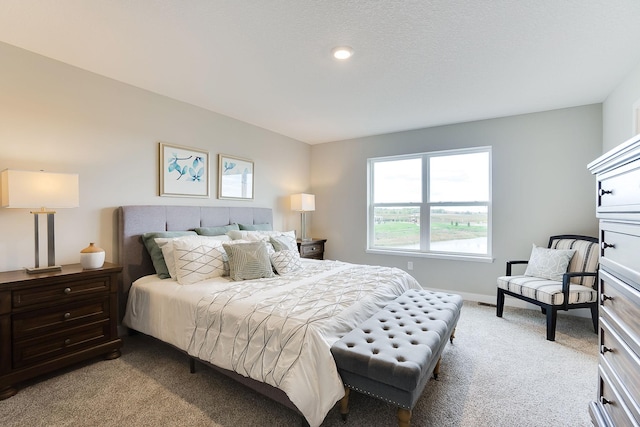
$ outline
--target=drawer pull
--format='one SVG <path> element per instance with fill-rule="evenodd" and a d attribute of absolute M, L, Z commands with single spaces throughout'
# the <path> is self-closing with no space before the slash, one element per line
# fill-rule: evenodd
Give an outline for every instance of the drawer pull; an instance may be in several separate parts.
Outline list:
<path fill-rule="evenodd" d="M 604 250 L 608 248 L 615 248 L 615 244 L 609 244 L 603 241 L 601 244 L 601 248 Z"/>
<path fill-rule="evenodd" d="M 607 194 L 613 194 L 613 190 L 608 190 L 600 189 L 599 194 L 600 192 L 600 196 L 603 196 Z"/>
<path fill-rule="evenodd" d="M 601 354 L 605 354 L 607 352 L 613 352 L 613 349 L 611 349 L 603 345 L 601 347 Z"/>
<path fill-rule="evenodd" d="M 605 396 L 601 396 L 600 399 L 601 403 L 604 405 L 608 404 L 612 404 L 614 402 L 607 399 L 603 397 Z"/>
<path fill-rule="evenodd" d="M 72 292 L 71 288 L 68 287 L 64 289 L 64 293 L 66 294 L 70 294 Z"/>
<path fill-rule="evenodd" d="M 70 312 L 66 312 L 64 315 L 64 319 L 69 319 L 71 317 L 71 313 Z"/>
<path fill-rule="evenodd" d="M 608 300 L 613 300 L 614 298 L 609 296 L 605 294 L 601 294 L 601 302 L 603 305 L 605 301 Z"/>
<path fill-rule="evenodd" d="M 71 340 L 69 339 L 65 339 L 64 344 L 66 346 L 70 344 L 71 342 Z"/>

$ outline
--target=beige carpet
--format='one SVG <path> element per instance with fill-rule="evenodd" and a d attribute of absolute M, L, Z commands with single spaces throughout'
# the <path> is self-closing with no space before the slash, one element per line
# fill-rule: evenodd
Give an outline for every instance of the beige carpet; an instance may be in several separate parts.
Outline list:
<path fill-rule="evenodd" d="M 563 315 L 558 319 L 556 342 L 545 341 L 545 318 L 539 311 L 505 308 L 504 319 L 496 318 L 494 308 L 468 302 L 464 306 L 454 342 L 444 350 L 440 379 L 430 381 L 413 412 L 412 426 L 509 426 L 591 426 L 587 403 L 596 398 L 597 376 L 597 335 L 592 332 L 589 319 Z M 209 368 L 199 365 L 196 374 L 190 374 L 186 355 L 143 335 L 126 337 L 122 357 L 112 361 L 97 360 L 26 384 L 16 396 L 0 402 L 0 426 L 271 426 L 300 426 L 301 418 L 293 412 L 251 391 Z M 395 408 L 380 401 L 352 392 L 350 416 L 346 424 L 342 422 L 337 407 L 330 411 L 322 427 L 395 426 Z"/>

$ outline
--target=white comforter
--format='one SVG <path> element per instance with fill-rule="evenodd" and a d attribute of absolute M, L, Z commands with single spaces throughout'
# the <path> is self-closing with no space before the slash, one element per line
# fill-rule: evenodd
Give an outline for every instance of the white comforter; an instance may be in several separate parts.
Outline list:
<path fill-rule="evenodd" d="M 335 261 L 319 261 L 303 260 L 305 268 L 295 273 L 274 278 L 235 282 L 220 278 L 183 286 L 170 279 L 162 280 L 153 275 L 136 280 L 130 291 L 124 322 L 126 326 L 168 342 L 196 357 L 221 367 L 269 384 L 284 391 L 313 427 L 321 424 L 326 414 L 345 393 L 330 351 L 331 344 L 406 290 L 420 287 L 416 280 L 400 269 L 349 264 Z"/>

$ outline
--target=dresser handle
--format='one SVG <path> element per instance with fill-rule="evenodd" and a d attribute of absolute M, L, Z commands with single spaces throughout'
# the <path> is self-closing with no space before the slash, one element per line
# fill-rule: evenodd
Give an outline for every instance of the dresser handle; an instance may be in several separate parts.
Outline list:
<path fill-rule="evenodd" d="M 615 244 L 609 244 L 603 241 L 601 244 L 602 251 L 608 248 L 615 248 Z"/>
<path fill-rule="evenodd" d="M 607 194 L 613 194 L 613 190 L 608 190 L 600 189 L 600 196 L 603 196 Z"/>
<path fill-rule="evenodd" d="M 71 342 L 71 340 L 69 339 L 65 339 L 64 344 L 66 346 L 70 344 Z"/>
<path fill-rule="evenodd" d="M 68 287 L 64 289 L 64 293 L 66 294 L 70 294 L 72 290 L 70 290 L 72 289 Z"/>
<path fill-rule="evenodd" d="M 613 402 L 605 398 L 603 397 L 605 396 L 601 396 L 600 399 L 601 403 L 604 405 L 608 404 L 612 404 Z"/>
<path fill-rule="evenodd" d="M 66 312 L 64 315 L 64 319 L 69 319 L 71 317 L 71 313 L 70 312 Z"/>
<path fill-rule="evenodd" d="M 613 300 L 614 298 L 609 296 L 605 294 L 601 294 L 601 302 L 603 305 L 605 301 L 608 300 Z"/>
<path fill-rule="evenodd" d="M 611 349 L 603 345 L 601 347 L 601 354 L 605 354 L 607 352 L 613 352 L 613 349 Z"/>

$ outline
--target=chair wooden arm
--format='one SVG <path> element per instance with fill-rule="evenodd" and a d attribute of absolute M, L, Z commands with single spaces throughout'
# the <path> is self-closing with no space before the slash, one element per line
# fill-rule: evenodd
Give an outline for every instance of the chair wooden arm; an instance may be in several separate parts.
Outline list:
<path fill-rule="evenodd" d="M 562 291 L 564 295 L 564 299 L 563 308 L 565 311 L 568 310 L 568 307 L 570 280 L 573 277 L 596 277 L 595 286 L 597 286 L 597 272 L 569 272 L 563 274 Z"/>
<path fill-rule="evenodd" d="M 512 265 L 519 264 L 528 264 L 528 260 L 514 260 L 510 261 L 507 261 L 506 264 L 506 276 L 511 276 L 512 266 Z"/>

